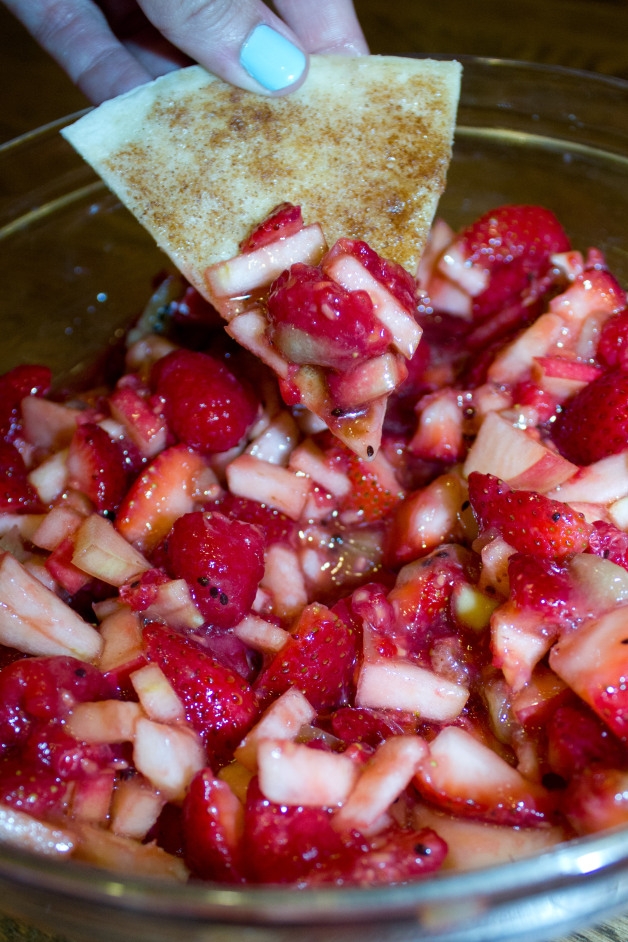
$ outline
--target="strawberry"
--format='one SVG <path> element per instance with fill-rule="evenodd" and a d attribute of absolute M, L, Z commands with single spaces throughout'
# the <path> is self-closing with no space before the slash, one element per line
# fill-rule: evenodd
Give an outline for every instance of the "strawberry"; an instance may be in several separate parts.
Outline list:
<path fill-rule="evenodd" d="M 159 665 L 184 704 L 188 721 L 200 735 L 207 750 L 213 768 L 223 765 L 231 758 L 233 751 L 256 720 L 258 712 L 256 697 L 249 685 L 239 676 L 222 665 L 195 642 L 156 623 L 151 623 L 144 630 L 143 636 L 148 658 Z"/>
<path fill-rule="evenodd" d="M 213 625 L 224 628 L 232 628 L 248 613 L 253 603 L 259 583 L 264 573 L 264 539 L 261 530 L 252 524 L 225 516 L 217 512 L 194 512 L 182 516 L 175 522 L 167 540 L 167 558 L 172 575 L 176 578 L 184 578 L 189 584 L 192 596 L 204 617 Z"/>
<path fill-rule="evenodd" d="M 335 709 L 346 703 L 352 682 L 357 652 L 357 639 L 355 627 L 349 620 L 345 621 L 322 604 L 315 603 L 305 607 L 285 645 L 263 670 L 255 685 L 255 690 L 262 704 L 267 704 L 292 686 L 298 687 L 317 712 Z"/>
<path fill-rule="evenodd" d="M 278 239 L 292 235 L 303 227 L 301 207 L 285 202 L 278 205 L 265 220 L 263 220 L 241 244 L 239 249 L 244 254 L 270 244 Z"/>
<path fill-rule="evenodd" d="M 569 250 L 569 240 L 554 214 L 542 207 L 531 205 L 505 205 L 485 214 L 461 232 L 446 250 L 446 257 L 450 266 L 452 259 L 465 269 L 466 279 L 470 269 L 478 272 L 477 284 L 485 286 L 478 292 L 474 290 L 473 311 L 476 318 L 483 319 L 499 311 L 520 294 L 531 290 L 531 282 L 544 278 L 551 266 L 551 254 Z M 445 266 L 446 273 L 453 275 Z"/>
<path fill-rule="evenodd" d="M 96 510 L 105 516 L 113 516 L 125 494 L 127 487 L 127 478 L 122 450 L 103 428 L 94 423 L 87 422 L 78 426 L 73 435 L 70 443 L 68 455 L 68 469 L 72 485 L 85 494 L 92 502 Z"/>
<path fill-rule="evenodd" d="M 627 757 L 625 747 L 607 728 L 603 722 L 581 701 L 577 701 L 572 704 L 566 704 L 558 707 L 550 718 L 546 726 L 548 741 L 548 763 L 552 771 L 566 781 L 593 764 L 604 766 L 625 766 Z"/>
<path fill-rule="evenodd" d="M 201 352 L 180 349 L 171 352 L 156 362 L 151 372 L 151 384 L 157 396 L 163 400 L 163 411 L 169 427 L 178 440 L 205 454 L 227 451 L 239 443 L 256 417 L 258 405 L 255 395 L 219 360 Z"/>
<path fill-rule="evenodd" d="M 576 464 L 589 465 L 601 459 L 628 449 L 628 373 L 620 368 L 613 368 L 586 385 L 567 402 L 553 424 L 551 434 L 555 445 L 564 457 Z"/>
<path fill-rule="evenodd" d="M 243 844 L 248 878 L 254 882 L 273 883 L 299 883 L 311 873 L 325 867 L 327 860 L 339 854 L 343 849 L 342 838 L 332 825 L 332 809 L 314 806 L 308 807 L 297 805 L 292 806 L 276 804 L 265 798 L 259 787 L 258 781 L 255 777 L 250 783 L 247 794 Z"/>
<path fill-rule="evenodd" d="M 277 542 L 286 543 L 293 543 L 296 538 L 298 529 L 297 524 L 283 513 L 269 506 L 250 499 L 234 495 L 226 491 L 215 503 L 205 507 L 206 510 L 216 510 L 231 518 L 245 521 L 254 525 L 262 531 L 267 545 Z"/>
<path fill-rule="evenodd" d="M 614 525 L 601 520 L 597 520 L 593 523 L 589 541 L 589 551 L 595 555 L 606 559 L 628 570 L 628 534 Z"/>
<path fill-rule="evenodd" d="M 272 283 L 268 301 L 269 338 L 291 363 L 311 364 L 343 370 L 352 365 L 357 358 L 376 356 L 385 352 L 391 339 L 389 332 L 375 319 L 373 302 L 365 290 L 348 291 L 324 274 L 319 267 L 296 263 Z"/>
<path fill-rule="evenodd" d="M 371 523 L 381 520 L 400 503 L 405 493 L 398 481 L 391 465 L 381 452 L 371 461 L 364 460 L 343 445 L 335 442 L 327 451 L 327 455 L 332 464 L 348 476 L 351 486 L 350 490 L 341 500 L 341 507 L 360 522 Z"/>
<path fill-rule="evenodd" d="M 19 451 L 9 442 L 0 440 L 0 512 L 23 513 L 37 513 L 42 511 L 42 505 L 36 492 L 29 482 L 24 461 Z"/>
<path fill-rule="evenodd" d="M 416 732 L 416 718 L 409 714 L 363 708 L 357 708 L 346 706 L 335 711 L 332 718 L 332 730 L 334 734 L 348 744 L 355 743 L 365 744 L 371 747 L 375 747 L 392 735 L 401 735 L 408 732 Z"/>
<path fill-rule="evenodd" d="M 513 490 L 493 475 L 473 471 L 469 476 L 469 499 L 481 532 L 491 529 L 497 530 L 505 541 L 522 553 L 559 559 L 584 551 L 588 545 L 591 528 L 582 514 L 573 510 L 566 504 L 531 491 Z"/>
<path fill-rule="evenodd" d="M 0 376 L 0 437 L 10 440 L 14 439 L 21 429 L 21 413 L 20 404 L 22 399 L 30 395 L 41 396 L 45 395 L 50 389 L 52 375 L 51 370 L 47 367 L 35 365 L 20 365 Z"/>
<path fill-rule="evenodd" d="M 618 367 L 624 370 L 628 369 L 628 308 L 625 308 L 607 319 L 602 326 L 597 347 L 597 358 L 604 367 Z"/>
<path fill-rule="evenodd" d="M 196 774 L 190 785 L 183 803 L 183 829 L 185 862 L 196 878 L 232 883 L 241 883 L 244 862 L 241 858 L 241 839 L 244 821 L 243 807 L 225 782 L 215 778 L 211 770 L 205 769 Z"/>
<path fill-rule="evenodd" d="M 115 524 L 117 530 L 143 553 L 151 553 L 167 534 L 178 517 L 195 509 L 195 498 L 205 491 L 209 470 L 204 459 L 193 451 L 182 445 L 176 445 L 161 452 L 139 475 L 130 487 L 117 512 Z"/>
<path fill-rule="evenodd" d="M 577 615 L 577 605 L 572 578 L 567 569 L 552 559 L 517 553 L 508 559 L 508 573 L 510 589 L 510 600 L 517 609 L 542 613 L 549 623 L 556 623 L 566 626 L 573 625 Z"/>

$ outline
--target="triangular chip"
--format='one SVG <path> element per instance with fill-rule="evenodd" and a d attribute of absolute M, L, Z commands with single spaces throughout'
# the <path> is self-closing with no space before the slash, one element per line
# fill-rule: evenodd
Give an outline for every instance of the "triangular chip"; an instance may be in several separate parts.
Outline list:
<path fill-rule="evenodd" d="M 366 242 L 373 251 L 415 275 L 449 166 L 462 69 L 457 62 L 388 57 L 313 56 L 306 83 L 289 97 L 267 98 L 234 88 L 196 66 L 167 75 L 97 108 L 62 132 L 149 231 L 183 274 L 229 320 L 229 334 L 267 363 L 290 388 L 288 397 L 313 412 L 343 441 L 362 457 L 371 458 L 379 448 L 387 399 L 407 373 L 402 361 L 411 358 L 422 334 L 411 305 L 404 305 L 362 258 L 352 257 L 351 240 Z M 321 339 L 291 329 L 282 342 L 270 336 L 262 292 L 293 262 L 320 263 L 328 277 L 349 291 L 367 291 L 374 305 L 373 330 L 387 332 L 390 347 L 372 360 L 351 349 L 350 371 L 338 381 L 336 364 L 321 354 Z M 255 252 L 241 245 L 279 205 L 299 206 L 303 220 L 289 236 L 285 231 Z M 303 359 L 303 347 L 316 350 L 320 359 Z M 340 239 L 339 252 L 324 253 Z"/>
<path fill-rule="evenodd" d="M 282 201 L 301 205 L 305 223 L 319 223 L 330 245 L 340 236 L 364 240 L 380 254 L 415 272 L 445 179 L 450 158 L 461 72 L 458 62 L 392 57 L 312 56 L 307 81 L 294 95 L 268 99 L 230 86 L 196 66 L 173 72 L 98 107 L 62 132 L 148 230 L 185 276 L 204 294 L 203 272 L 209 265 L 236 255 L 240 241 Z"/>

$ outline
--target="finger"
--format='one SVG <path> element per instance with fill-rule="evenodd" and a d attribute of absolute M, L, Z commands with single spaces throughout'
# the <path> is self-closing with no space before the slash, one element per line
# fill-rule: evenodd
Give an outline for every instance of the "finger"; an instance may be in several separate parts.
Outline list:
<path fill-rule="evenodd" d="M 275 7 L 286 23 L 291 26 L 309 53 L 328 53 L 350 55 L 368 54 L 369 50 L 351 0 L 317 0 L 316 4 L 310 0 L 275 0 Z"/>
<path fill-rule="evenodd" d="M 307 72 L 308 56 L 296 34 L 260 0 L 183 0 L 174 4 L 169 0 L 138 0 L 148 18 L 164 35 L 169 41 L 209 70 L 233 84 L 252 91 L 270 94 L 291 91 L 300 85 Z"/>
<path fill-rule="evenodd" d="M 101 10 L 90 0 L 4 0 L 7 6 L 35 38 L 52 56 L 91 101 L 97 103 L 126 91 L 152 78 L 151 74 L 114 36 Z"/>

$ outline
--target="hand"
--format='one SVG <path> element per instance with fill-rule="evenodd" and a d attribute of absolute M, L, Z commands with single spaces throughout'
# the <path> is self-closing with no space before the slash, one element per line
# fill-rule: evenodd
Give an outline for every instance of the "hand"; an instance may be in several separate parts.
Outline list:
<path fill-rule="evenodd" d="M 308 53 L 365 54 L 368 48 L 350 0 L 275 0 L 277 16 L 260 0 L 100 0 L 2 0 L 41 45 L 54 57 L 87 97 L 95 103 L 116 96 L 159 75 L 194 61 L 237 86 L 265 94 L 283 94 L 295 90 L 306 77 Z"/>

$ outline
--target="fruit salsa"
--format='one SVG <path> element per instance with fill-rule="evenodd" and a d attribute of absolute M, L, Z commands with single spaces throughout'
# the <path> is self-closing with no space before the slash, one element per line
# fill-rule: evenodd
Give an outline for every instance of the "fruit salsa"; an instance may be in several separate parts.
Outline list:
<path fill-rule="evenodd" d="M 233 884 L 366 885 L 407 882 L 443 869 L 468 869 L 541 852 L 552 845 L 628 821 L 628 312 L 626 296 L 598 249 L 575 250 L 554 214 L 538 206 L 503 206 L 456 233 L 437 219 L 415 279 L 356 240 L 342 240 L 319 259 L 294 263 L 245 305 L 237 277 L 223 302 L 237 320 L 254 310 L 253 331 L 227 330 L 216 310 L 178 275 L 165 275 L 96 386 L 60 393 L 43 366 L 19 365 L 0 378 L 0 842 L 62 859 L 70 858 L 121 872 Z M 361 456 L 310 410 L 303 369 L 310 369 L 339 416 L 356 422 L 377 396 L 387 403 L 380 446 Z M 303 228 L 298 207 L 287 205 L 253 231 L 241 254 L 280 246 Z M 358 286 L 342 284 L 353 265 L 369 272 Z"/>

